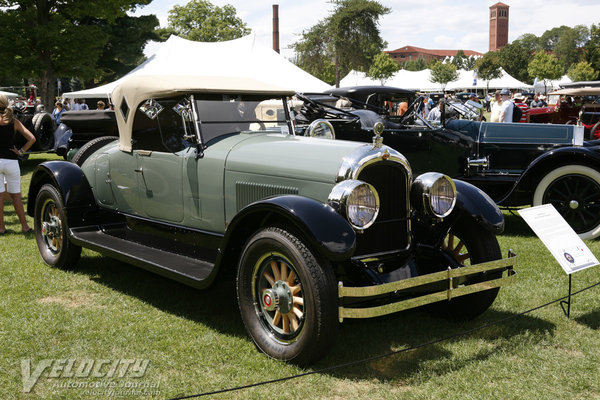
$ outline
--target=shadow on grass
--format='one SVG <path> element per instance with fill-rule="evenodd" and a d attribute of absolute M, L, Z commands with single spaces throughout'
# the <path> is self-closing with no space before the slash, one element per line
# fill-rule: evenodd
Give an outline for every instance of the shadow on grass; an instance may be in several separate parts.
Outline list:
<path fill-rule="evenodd" d="M 505 221 L 505 227 L 504 231 L 502 235 L 505 236 L 535 237 L 534 233 L 524 220 L 519 216 L 516 210 L 511 213 L 505 210 L 503 213 Z"/>
<path fill-rule="evenodd" d="M 555 325 L 544 320 L 529 316 L 518 316 L 512 313 L 489 310 L 474 321 L 458 322 L 434 317 L 422 310 L 418 309 L 373 319 L 361 320 L 348 319 L 341 324 L 332 348 L 325 358 L 311 367 L 317 370 L 389 353 L 403 348 L 418 347 L 417 349 L 327 372 L 331 376 L 351 379 L 402 380 L 424 371 L 432 376 L 447 373 L 467 366 L 475 361 L 487 359 L 500 351 L 510 351 L 515 344 L 510 339 L 527 331 L 530 340 L 538 335 L 542 341 L 546 333 L 554 329 Z M 163 311 L 207 325 L 224 334 L 248 338 L 238 311 L 233 280 L 219 281 L 206 290 L 197 290 L 127 264 L 105 257 L 83 257 L 74 273 L 87 274 L 90 279 L 126 295 L 135 297 Z M 464 346 L 476 346 L 476 350 L 471 351 L 459 350 L 471 354 L 457 356 L 445 347 L 449 343 L 458 345 L 462 342 L 470 342 Z M 516 317 L 460 337 L 460 333 L 512 316 Z M 420 347 L 426 343 L 450 337 L 452 339 Z M 437 361 L 432 367 L 430 361 Z"/>
<path fill-rule="evenodd" d="M 474 362 L 488 359 L 499 352 L 509 352 L 516 345 L 511 339 L 520 334 L 526 333 L 530 339 L 539 336 L 540 342 L 548 332 L 555 329 L 555 325 L 542 319 L 505 312 L 490 310 L 474 321 L 458 322 L 434 317 L 419 309 L 370 320 L 349 320 L 344 322 L 336 343 L 329 355 L 314 368 L 319 369 L 351 362 L 414 347 L 414 349 L 328 372 L 332 376 L 344 378 L 386 381 L 387 380 L 403 380 L 418 374 L 426 373 L 432 377 L 455 371 L 470 365 Z M 462 333 L 513 316 L 512 319 L 462 335 Z M 448 344 L 456 345 L 456 352 L 447 349 Z"/>
<path fill-rule="evenodd" d="M 72 273 L 86 274 L 92 280 L 122 293 L 139 299 L 165 312 L 207 325 L 225 334 L 239 336 L 247 336 L 239 314 L 233 280 L 215 282 L 212 286 L 204 290 L 195 289 L 172 280 L 116 260 L 106 257 L 87 257 L 83 256 Z"/>
<path fill-rule="evenodd" d="M 588 326 L 591 329 L 596 330 L 600 329 L 600 310 L 595 310 L 583 315 L 576 318 L 574 320 L 581 324 Z"/>

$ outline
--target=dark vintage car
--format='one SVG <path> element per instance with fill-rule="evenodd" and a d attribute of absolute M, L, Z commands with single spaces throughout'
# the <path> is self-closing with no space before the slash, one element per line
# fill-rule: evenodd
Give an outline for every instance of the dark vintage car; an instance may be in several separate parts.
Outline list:
<path fill-rule="evenodd" d="M 29 152 L 43 152 L 52 151 L 54 147 L 54 133 L 56 129 L 56 124 L 51 115 L 42 108 L 36 109 L 35 105 L 29 105 L 23 102 L 18 102 L 12 105 L 15 117 L 36 137 L 36 141 Z M 21 135 L 17 135 L 15 144 L 19 149 L 26 143 L 26 139 Z"/>
<path fill-rule="evenodd" d="M 258 349 L 274 358 L 304 365 L 317 360 L 331 347 L 339 322 L 349 318 L 370 318 L 428 304 L 434 311 L 451 318 L 474 318 L 493 303 L 500 286 L 512 280 L 514 256 L 502 259 L 496 236 L 505 225 L 501 211 L 485 193 L 468 183 L 432 171 L 415 175 L 403 154 L 382 144 L 380 136 L 372 143 L 329 141 L 295 135 L 287 101 L 295 93 L 248 79 L 159 76 L 129 78 L 112 92 L 119 131 L 119 140 L 97 138 L 82 147 L 72 161 L 48 161 L 34 169 L 29 188 L 28 214 L 34 218 L 36 242 L 44 262 L 55 267 L 76 267 L 83 246 L 199 289 L 234 275 L 242 321 Z"/>
<path fill-rule="evenodd" d="M 297 117 L 299 128 L 308 134 L 320 131 L 308 129 L 309 123 L 322 120 L 332 124 L 337 139 L 370 141 L 375 123 L 381 122 L 385 128 L 383 135 L 384 143 L 405 155 L 416 173 L 431 170 L 436 170 L 470 183 L 485 191 L 499 206 L 512 207 L 552 203 L 580 236 L 586 240 L 600 236 L 600 141 L 583 141 L 583 127 L 571 125 L 504 123 L 481 122 L 460 118 L 463 112 L 448 102 L 441 122 L 431 123 L 417 113 L 411 104 L 404 116 L 389 111 L 397 101 L 418 104 L 422 99 L 410 91 L 396 88 L 376 86 L 333 89 L 324 96 L 298 95 L 305 102 Z"/>

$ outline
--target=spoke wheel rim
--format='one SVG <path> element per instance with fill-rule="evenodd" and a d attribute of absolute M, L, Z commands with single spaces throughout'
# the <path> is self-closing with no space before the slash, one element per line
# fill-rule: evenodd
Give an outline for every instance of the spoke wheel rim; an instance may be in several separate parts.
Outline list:
<path fill-rule="evenodd" d="M 471 264 L 471 257 L 468 249 L 464 242 L 461 238 L 450 232 L 446 237 L 442 243 L 441 248 L 452 256 L 458 263 L 466 266 Z"/>
<path fill-rule="evenodd" d="M 304 309 L 304 299 L 302 284 L 292 263 L 283 255 L 279 253 L 269 253 L 260 258 L 255 265 L 253 277 L 253 293 L 255 309 L 261 323 L 273 338 L 282 343 L 289 344 L 295 342 L 299 337 L 303 329 L 305 320 Z"/>
<path fill-rule="evenodd" d="M 43 206 L 42 211 L 42 219 L 41 234 L 47 248 L 54 254 L 58 254 L 61 252 L 63 243 L 62 224 L 59 211 L 54 202 L 50 199 L 48 199 Z"/>
<path fill-rule="evenodd" d="M 586 232 L 596 227 L 600 222 L 600 185 L 593 179 L 583 175 L 575 174 L 571 174 L 560 177 L 550 184 L 544 193 L 542 202 L 553 204 L 556 209 L 577 233 Z"/>

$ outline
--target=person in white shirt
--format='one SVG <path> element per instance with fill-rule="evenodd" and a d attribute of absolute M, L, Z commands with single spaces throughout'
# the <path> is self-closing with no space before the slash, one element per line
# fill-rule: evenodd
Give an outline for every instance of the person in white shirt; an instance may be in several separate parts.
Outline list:
<path fill-rule="evenodd" d="M 431 110 L 427 116 L 428 121 L 439 122 L 441 121 L 442 110 L 443 106 L 443 100 L 439 100 L 437 106 L 432 109 Z"/>
<path fill-rule="evenodd" d="M 494 94 L 494 99 L 491 103 L 491 107 L 490 122 L 500 122 L 500 116 L 502 109 L 501 104 L 502 106 L 502 98 L 500 94 L 500 90 L 497 90 Z"/>
<path fill-rule="evenodd" d="M 513 103 L 510 99 L 510 91 L 507 89 L 503 89 L 500 93 L 502 99 L 500 119 L 499 122 L 513 122 Z"/>

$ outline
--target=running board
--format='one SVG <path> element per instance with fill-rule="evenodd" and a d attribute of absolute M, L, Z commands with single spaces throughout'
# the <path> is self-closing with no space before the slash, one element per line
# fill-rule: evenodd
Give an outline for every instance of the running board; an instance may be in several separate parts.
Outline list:
<path fill-rule="evenodd" d="M 91 249 L 105 255 L 142 268 L 154 273 L 170 278 L 195 287 L 202 288 L 208 286 L 210 276 L 214 269 L 214 264 L 212 263 L 151 247 L 114 236 L 106 233 L 96 227 L 70 228 L 70 238 L 73 243 L 79 246 Z"/>

